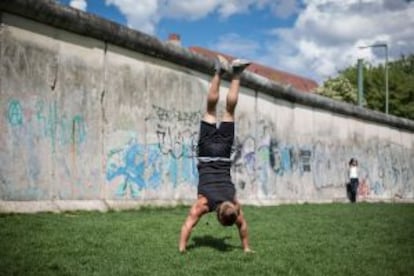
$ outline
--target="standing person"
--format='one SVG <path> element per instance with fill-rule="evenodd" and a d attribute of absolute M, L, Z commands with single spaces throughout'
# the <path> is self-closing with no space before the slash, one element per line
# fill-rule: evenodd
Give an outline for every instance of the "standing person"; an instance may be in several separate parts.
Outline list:
<path fill-rule="evenodd" d="M 350 199 L 352 203 L 355 203 L 358 189 L 359 182 L 358 171 L 358 162 L 355 158 L 351 158 L 349 162 L 349 170 L 350 190 Z"/>
<path fill-rule="evenodd" d="M 215 63 L 215 73 L 211 81 L 209 91 L 207 97 L 207 108 L 200 125 L 199 139 L 197 152 L 198 156 L 198 165 L 199 179 L 197 200 L 192 206 L 182 226 L 179 243 L 179 251 L 184 253 L 192 230 L 203 215 L 207 213 L 215 211 L 219 222 L 224 226 L 231 226 L 236 223 L 244 252 L 251 252 L 248 242 L 248 238 L 247 223 L 243 215 L 240 204 L 236 198 L 236 194 L 235 187 L 231 180 L 230 170 L 231 166 L 230 154 L 234 140 L 234 114 L 238 99 L 240 84 L 240 76 L 244 69 L 250 64 L 248 61 L 237 59 L 232 62 L 229 69 L 227 61 L 224 57 L 218 56 Z M 227 70 L 232 76 L 230 87 L 227 95 L 225 112 L 219 126 L 217 127 L 216 107 L 219 99 L 219 92 L 221 77 Z"/>

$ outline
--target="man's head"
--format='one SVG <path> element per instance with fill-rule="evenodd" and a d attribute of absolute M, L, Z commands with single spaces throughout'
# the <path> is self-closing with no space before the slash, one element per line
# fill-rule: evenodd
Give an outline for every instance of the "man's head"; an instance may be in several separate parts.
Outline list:
<path fill-rule="evenodd" d="M 216 211 L 217 213 L 217 218 L 220 223 L 224 226 L 232 226 L 235 222 L 236 221 L 239 214 L 239 210 L 235 204 L 229 201 L 225 201 L 218 206 Z"/>

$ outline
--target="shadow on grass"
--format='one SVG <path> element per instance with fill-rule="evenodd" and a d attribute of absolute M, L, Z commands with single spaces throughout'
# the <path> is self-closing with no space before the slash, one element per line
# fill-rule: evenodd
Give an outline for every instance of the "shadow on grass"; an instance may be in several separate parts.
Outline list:
<path fill-rule="evenodd" d="M 235 250 L 234 249 L 238 247 L 228 244 L 224 241 L 231 238 L 228 236 L 221 238 L 216 238 L 210 235 L 204 235 L 206 236 L 197 237 L 193 237 L 192 239 L 194 243 L 188 246 L 186 250 L 192 250 L 198 247 L 210 247 L 219 251 L 223 251 L 223 252 Z"/>

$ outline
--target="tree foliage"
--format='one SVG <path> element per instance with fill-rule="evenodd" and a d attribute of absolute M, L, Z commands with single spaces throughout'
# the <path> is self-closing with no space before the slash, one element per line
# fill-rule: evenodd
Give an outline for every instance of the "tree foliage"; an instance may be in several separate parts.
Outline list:
<path fill-rule="evenodd" d="M 321 94 L 328 97 L 336 100 L 343 101 L 355 104 L 357 103 L 357 89 L 353 85 L 349 79 L 343 75 L 339 75 L 339 76 L 335 78 L 331 78 L 325 81 L 324 85 L 317 89 L 317 93 Z"/>
<path fill-rule="evenodd" d="M 414 54 L 407 56 L 403 56 L 399 59 L 388 63 L 389 87 L 389 113 L 396 116 L 408 118 L 414 121 Z M 357 104 L 358 92 L 357 88 L 358 84 L 358 71 L 357 64 L 340 71 L 337 77 L 328 79 L 316 92 L 320 94 L 338 100 L 348 102 L 353 104 Z M 385 112 L 385 68 L 384 64 L 374 66 L 368 63 L 364 63 L 363 76 L 363 81 L 364 99 L 363 103 L 365 107 L 374 110 Z"/>

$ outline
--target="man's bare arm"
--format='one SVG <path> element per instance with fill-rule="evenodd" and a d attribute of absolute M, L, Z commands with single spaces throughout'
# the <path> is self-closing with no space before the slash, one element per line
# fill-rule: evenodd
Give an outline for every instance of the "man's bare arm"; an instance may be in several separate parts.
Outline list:
<path fill-rule="evenodd" d="M 251 252 L 251 250 L 249 246 L 248 235 L 248 229 L 247 222 L 244 217 L 243 214 L 243 213 L 240 209 L 239 215 L 236 221 L 236 224 L 238 228 L 240 238 L 244 252 Z"/>
<path fill-rule="evenodd" d="M 179 251 L 181 252 L 185 252 L 188 240 L 191 234 L 191 232 L 193 228 L 197 223 L 203 214 L 207 213 L 208 211 L 207 201 L 204 197 L 199 197 L 198 199 L 191 208 L 187 217 L 181 228 L 181 232 L 179 244 Z"/>

